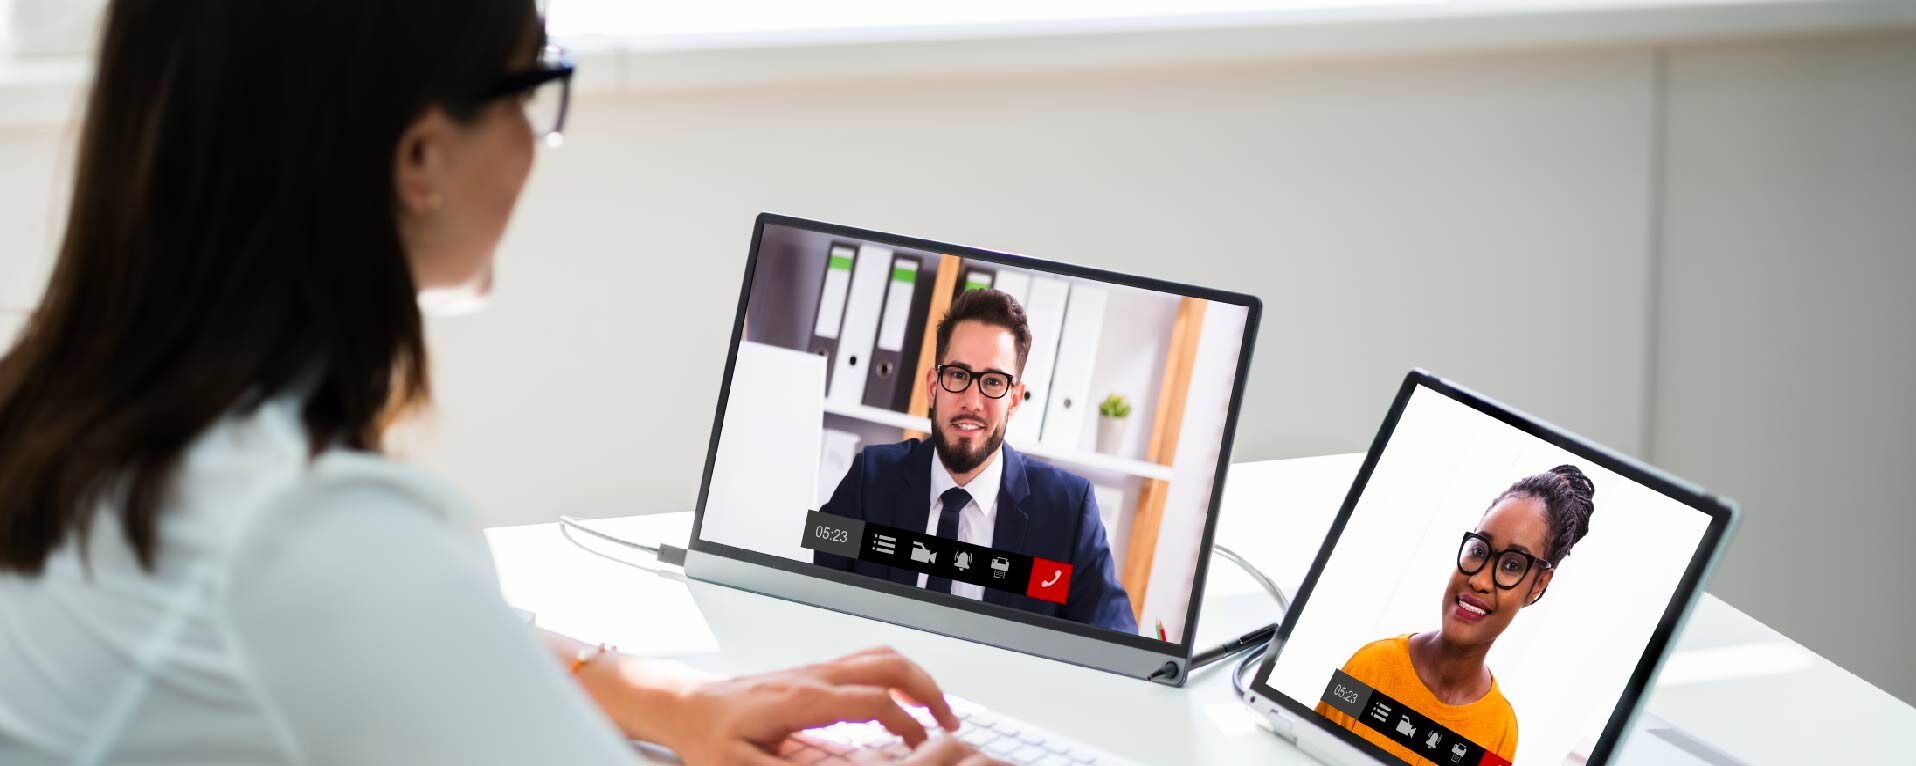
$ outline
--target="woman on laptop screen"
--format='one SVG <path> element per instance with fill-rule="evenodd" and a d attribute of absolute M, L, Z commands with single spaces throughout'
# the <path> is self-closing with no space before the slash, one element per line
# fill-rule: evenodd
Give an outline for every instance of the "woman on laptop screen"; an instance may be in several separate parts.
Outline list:
<path fill-rule="evenodd" d="M 1438 629 L 1377 640 L 1357 650 L 1343 666 L 1343 672 L 1507 763 L 1515 758 L 1518 740 L 1518 718 L 1485 661 L 1490 649 L 1524 607 L 1536 604 L 1545 594 L 1561 561 L 1588 531 L 1593 510 L 1594 484 L 1578 467 L 1565 465 L 1518 480 L 1494 499 L 1473 531 L 1462 534 L 1455 567 L 1444 588 Z M 1320 701 L 1316 711 L 1409 763 L 1433 761 Z"/>

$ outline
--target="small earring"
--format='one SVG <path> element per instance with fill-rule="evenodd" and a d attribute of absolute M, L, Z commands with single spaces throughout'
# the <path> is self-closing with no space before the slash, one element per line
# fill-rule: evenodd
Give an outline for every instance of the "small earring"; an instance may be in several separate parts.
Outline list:
<path fill-rule="evenodd" d="M 431 192 L 426 199 L 426 208 L 431 211 L 438 211 L 442 209 L 444 205 L 444 196 L 438 192 Z"/>

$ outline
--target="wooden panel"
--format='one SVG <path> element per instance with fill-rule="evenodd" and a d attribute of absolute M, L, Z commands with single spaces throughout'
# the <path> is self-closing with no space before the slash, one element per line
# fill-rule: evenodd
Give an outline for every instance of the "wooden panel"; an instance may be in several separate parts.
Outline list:
<path fill-rule="evenodd" d="M 1207 301 L 1186 297 L 1181 300 L 1173 327 L 1153 425 L 1145 459 L 1167 466 L 1174 464 Z M 1141 620 L 1169 486 L 1167 481 L 1146 478 L 1142 483 L 1121 572 L 1121 581 L 1131 599 L 1134 615 Z"/>
<path fill-rule="evenodd" d="M 907 412 L 914 417 L 928 417 L 925 378 L 936 361 L 937 325 L 948 310 L 955 294 L 962 260 L 954 255 L 941 255 L 928 310 Z M 929 434 L 913 430 L 905 430 L 904 439 L 926 438 Z"/>

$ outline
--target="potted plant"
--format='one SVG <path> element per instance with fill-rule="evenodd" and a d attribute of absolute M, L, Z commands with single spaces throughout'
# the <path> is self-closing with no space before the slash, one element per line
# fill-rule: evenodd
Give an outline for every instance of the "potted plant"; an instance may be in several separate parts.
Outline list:
<path fill-rule="evenodd" d="M 1121 394 L 1111 393 L 1099 405 L 1099 423 L 1096 444 L 1097 451 L 1102 453 L 1116 455 L 1122 448 L 1132 408 L 1127 399 Z"/>

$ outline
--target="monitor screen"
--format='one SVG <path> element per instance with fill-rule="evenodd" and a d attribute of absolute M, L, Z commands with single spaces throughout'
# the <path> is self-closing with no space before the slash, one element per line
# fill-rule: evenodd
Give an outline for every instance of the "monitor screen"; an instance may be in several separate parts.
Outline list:
<path fill-rule="evenodd" d="M 1686 578 L 1711 529 L 1713 515 L 1607 466 L 1638 472 L 1587 450 L 1571 451 L 1447 393 L 1417 384 L 1405 400 L 1336 536 L 1275 660 L 1262 669 L 1258 687 L 1276 691 L 1408 764 L 1454 766 L 1585 763 L 1622 701 L 1671 606 L 1687 604 Z"/>
<path fill-rule="evenodd" d="M 857 584 L 892 583 L 885 589 L 959 608 L 1150 646 L 1186 645 L 1195 621 L 1194 585 L 1201 581 L 1243 356 L 1255 327 L 1253 298 L 1232 304 L 1199 290 L 1000 254 L 819 225 L 774 220 L 760 225 L 701 513 L 698 540 L 771 557 L 777 566 Z"/>

